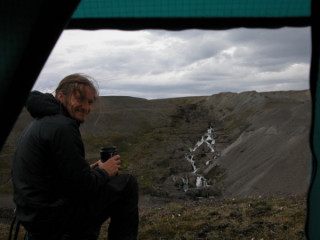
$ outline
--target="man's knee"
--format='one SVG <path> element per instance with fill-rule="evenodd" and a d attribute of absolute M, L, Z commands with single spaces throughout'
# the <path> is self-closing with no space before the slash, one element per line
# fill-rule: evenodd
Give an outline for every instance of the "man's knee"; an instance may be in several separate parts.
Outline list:
<path fill-rule="evenodd" d="M 130 194 L 138 194 L 138 183 L 136 177 L 132 176 L 134 175 L 126 174 L 120 174 L 113 178 L 108 184 L 115 192 L 121 193 L 126 195 Z"/>
<path fill-rule="evenodd" d="M 132 175 L 127 175 L 127 182 L 126 191 L 125 195 L 130 196 L 129 198 L 133 198 L 134 202 L 137 202 L 138 200 L 138 183 L 136 177 L 135 177 Z"/>
<path fill-rule="evenodd" d="M 129 177 L 129 181 L 128 179 L 129 184 L 131 187 L 131 188 L 136 190 L 137 192 L 138 190 L 138 183 L 136 177 L 135 177 L 132 175 L 128 175 Z"/>

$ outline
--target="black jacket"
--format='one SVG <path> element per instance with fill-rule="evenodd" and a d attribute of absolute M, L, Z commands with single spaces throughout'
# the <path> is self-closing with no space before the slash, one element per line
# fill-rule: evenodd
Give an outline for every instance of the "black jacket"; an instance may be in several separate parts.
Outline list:
<path fill-rule="evenodd" d="M 95 197 L 108 181 L 109 177 L 105 171 L 100 169 L 91 170 L 89 165 L 85 159 L 84 147 L 79 129 L 79 123 L 68 115 L 67 111 L 53 95 L 36 92 L 32 92 L 29 97 L 26 103 L 26 107 L 35 120 L 25 129 L 18 143 L 13 162 L 12 172 L 14 187 L 14 200 L 17 206 L 17 217 L 23 222 L 31 222 L 53 213 L 63 212 L 68 205 L 75 201 L 88 201 L 91 197 Z"/>

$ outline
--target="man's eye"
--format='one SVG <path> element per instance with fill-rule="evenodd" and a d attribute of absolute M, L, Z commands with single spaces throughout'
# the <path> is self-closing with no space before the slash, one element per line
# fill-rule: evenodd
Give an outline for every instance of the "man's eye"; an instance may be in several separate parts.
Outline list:
<path fill-rule="evenodd" d="M 93 103 L 93 100 L 88 100 L 87 98 L 79 96 L 78 98 L 77 96 L 77 100 L 82 103 L 86 103 L 90 105 L 94 104 Z"/>
<path fill-rule="evenodd" d="M 84 97 L 78 96 L 77 99 L 79 102 L 85 102 L 86 100 L 86 98 Z"/>

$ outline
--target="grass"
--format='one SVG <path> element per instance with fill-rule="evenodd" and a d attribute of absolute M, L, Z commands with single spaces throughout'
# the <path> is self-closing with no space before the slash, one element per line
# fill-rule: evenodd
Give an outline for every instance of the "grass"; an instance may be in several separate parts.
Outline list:
<path fill-rule="evenodd" d="M 140 223 L 139 240 L 167 239 L 178 240 L 208 239 L 212 240 L 217 239 L 275 239 L 284 240 L 305 239 L 304 233 L 305 215 L 306 210 L 304 198 L 275 198 L 271 199 L 251 198 L 243 199 L 213 200 L 207 200 L 180 202 L 172 202 L 168 204 L 151 208 L 143 207 L 140 210 Z M 99 240 L 107 240 L 106 234 L 101 234 Z M 108 227 L 108 222 L 103 225 L 104 230 Z"/>
<path fill-rule="evenodd" d="M 142 209 L 140 219 L 140 240 L 163 239 L 181 240 L 206 239 L 275 239 L 305 239 L 304 232 L 305 217 L 306 207 L 303 199 L 295 198 L 267 199 L 255 198 L 248 198 L 244 199 L 212 200 L 206 200 L 178 203 L 171 203 L 167 205 L 151 209 Z"/>
<path fill-rule="evenodd" d="M 139 240 L 201 240 L 209 239 L 211 240 L 220 239 L 236 240 L 240 239 L 261 240 L 275 239 L 280 240 L 306 240 L 304 232 L 306 213 L 306 200 L 302 197 L 270 198 L 255 198 L 251 197 L 247 198 L 217 200 L 213 199 L 203 199 L 195 201 L 179 201 L 155 205 L 150 202 L 146 204 L 142 203 L 140 209 L 140 217 Z M 9 230 L 9 222 L 0 222 L 0 239 L 7 239 Z M 107 229 L 109 224 L 109 220 L 103 224 L 99 240 L 107 240 Z M 20 236 L 23 240 L 23 227 Z M 3 210 L 0 214 L 5 215 Z M 4 217 L 0 215 L 0 220 Z"/>

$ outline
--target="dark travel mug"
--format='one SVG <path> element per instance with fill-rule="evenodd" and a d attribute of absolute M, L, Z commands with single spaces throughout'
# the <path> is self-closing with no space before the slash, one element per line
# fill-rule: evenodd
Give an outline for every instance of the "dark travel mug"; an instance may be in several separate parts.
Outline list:
<path fill-rule="evenodd" d="M 111 146 L 113 147 L 102 147 L 100 150 L 100 158 L 102 162 L 104 162 L 108 160 L 110 158 L 118 154 L 117 150 L 115 146 Z"/>

